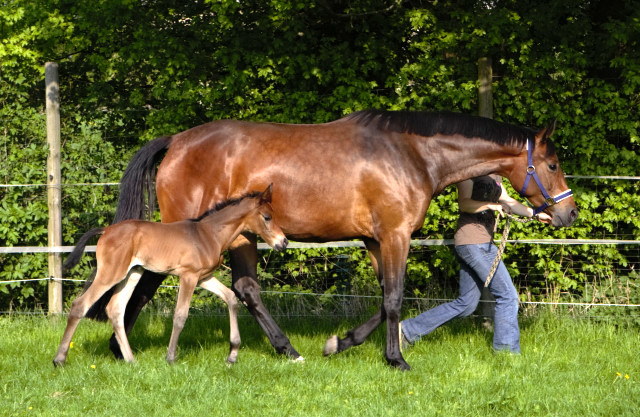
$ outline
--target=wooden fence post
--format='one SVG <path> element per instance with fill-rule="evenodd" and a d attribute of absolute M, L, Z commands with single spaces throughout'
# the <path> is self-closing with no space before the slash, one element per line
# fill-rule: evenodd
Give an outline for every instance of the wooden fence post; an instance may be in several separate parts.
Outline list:
<path fill-rule="evenodd" d="M 478 60 L 479 95 L 479 116 L 489 118 L 493 118 L 492 80 L 492 62 L 491 58 L 483 57 Z"/>
<path fill-rule="evenodd" d="M 48 226 L 48 247 L 60 247 L 62 243 L 61 218 L 61 174 L 60 161 L 61 157 L 60 144 L 60 113 L 58 73 L 58 63 L 47 62 L 45 66 L 47 132 L 47 142 L 49 149 L 47 164 L 47 181 L 49 217 Z M 59 279 L 62 275 L 62 261 L 61 252 L 49 252 L 48 259 L 49 284 L 48 291 L 48 308 L 50 314 L 58 314 L 62 313 L 63 300 L 62 295 L 62 283 Z"/>
<path fill-rule="evenodd" d="M 491 58 L 483 57 L 478 60 L 478 76 L 479 80 L 478 103 L 479 116 L 489 118 L 493 118 L 492 78 L 492 62 Z M 475 313 L 487 319 L 493 319 L 495 315 L 495 298 L 487 288 L 483 287 L 481 295 L 481 301 Z"/>

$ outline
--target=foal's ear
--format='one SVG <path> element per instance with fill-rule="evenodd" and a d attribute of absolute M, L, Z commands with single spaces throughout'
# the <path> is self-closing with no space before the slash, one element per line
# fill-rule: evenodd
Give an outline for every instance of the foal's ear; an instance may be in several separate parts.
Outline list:
<path fill-rule="evenodd" d="M 262 194 L 261 196 L 260 203 L 271 203 L 272 199 L 272 194 L 273 184 L 272 182 Z"/>
<path fill-rule="evenodd" d="M 536 136 L 538 140 L 543 142 L 548 140 L 554 132 L 556 127 L 556 119 L 553 119 L 552 121 L 547 127 L 540 130 Z"/>

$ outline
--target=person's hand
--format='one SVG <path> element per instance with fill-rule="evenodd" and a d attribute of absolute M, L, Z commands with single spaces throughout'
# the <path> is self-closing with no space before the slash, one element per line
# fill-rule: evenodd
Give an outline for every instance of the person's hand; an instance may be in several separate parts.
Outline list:
<path fill-rule="evenodd" d="M 494 211 L 497 211 L 499 216 L 504 218 L 505 214 L 503 205 L 498 203 L 499 204 L 490 204 L 489 203 L 488 208 Z"/>
<path fill-rule="evenodd" d="M 550 224 L 552 220 L 552 217 L 546 213 L 545 212 L 541 212 L 535 216 L 537 219 L 543 223 L 548 224 Z"/>

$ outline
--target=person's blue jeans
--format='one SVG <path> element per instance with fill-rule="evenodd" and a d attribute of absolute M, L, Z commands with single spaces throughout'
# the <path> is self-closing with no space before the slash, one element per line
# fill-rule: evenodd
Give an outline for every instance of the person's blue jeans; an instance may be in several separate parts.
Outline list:
<path fill-rule="evenodd" d="M 480 300 L 481 292 L 494 260 L 497 254 L 497 248 L 492 242 L 487 244 L 457 245 L 455 249 L 461 263 L 460 276 L 460 296 L 453 301 L 443 304 L 426 311 L 415 317 L 402 321 L 402 331 L 405 337 L 411 344 L 423 336 L 432 332 L 437 328 L 453 319 L 468 316 L 474 312 Z M 501 260 L 488 288 L 496 299 L 493 346 L 495 350 L 506 350 L 516 353 L 520 353 L 520 336 L 517 316 L 519 304 L 517 291 L 505 266 Z"/>

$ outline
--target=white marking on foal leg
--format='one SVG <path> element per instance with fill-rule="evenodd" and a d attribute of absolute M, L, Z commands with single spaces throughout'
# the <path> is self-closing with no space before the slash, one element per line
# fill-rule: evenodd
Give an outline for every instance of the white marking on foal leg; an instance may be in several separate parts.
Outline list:
<path fill-rule="evenodd" d="M 227 363 L 232 364 L 236 362 L 240 344 L 241 342 L 239 329 L 237 320 L 238 304 L 238 300 L 233 292 L 214 277 L 212 276 L 199 283 L 199 286 L 212 292 L 222 299 L 227 304 L 229 312 L 230 328 L 230 350 L 227 359 Z"/>
<path fill-rule="evenodd" d="M 323 355 L 326 356 L 331 355 L 337 353 L 338 347 L 338 336 L 336 335 L 332 335 L 327 341 L 323 350 Z"/>
<path fill-rule="evenodd" d="M 124 361 L 131 362 L 135 361 L 126 333 L 124 325 L 124 317 L 127 304 L 135 288 L 138 283 L 143 272 L 141 268 L 134 267 L 129 272 L 127 277 L 117 285 L 113 296 L 107 306 L 106 311 L 112 325 L 116 339 L 120 347 Z"/>

